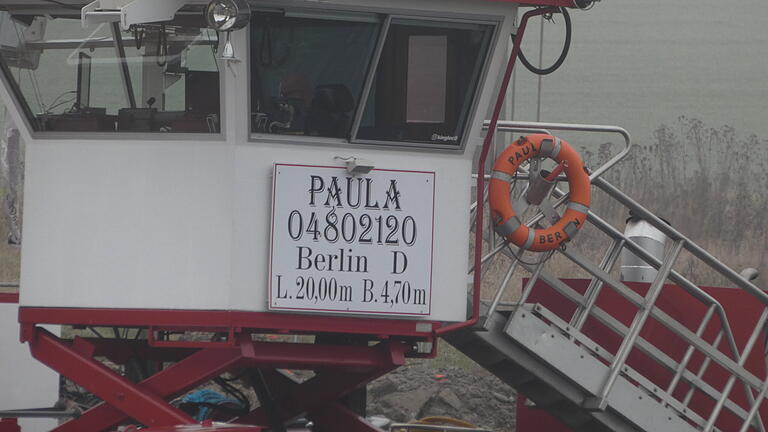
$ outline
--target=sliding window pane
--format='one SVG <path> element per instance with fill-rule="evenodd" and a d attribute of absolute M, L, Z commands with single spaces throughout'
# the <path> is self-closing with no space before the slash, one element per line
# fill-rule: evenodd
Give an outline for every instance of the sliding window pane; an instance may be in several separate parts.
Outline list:
<path fill-rule="evenodd" d="M 220 131 L 219 74 L 215 57 L 217 38 L 214 31 L 204 27 L 203 20 L 178 19 L 166 23 L 138 25 L 128 32 L 118 31 L 116 37 L 110 24 L 101 24 L 91 29 L 83 29 L 79 14 L 69 11 L 67 16 L 31 15 L 27 7 L 9 6 L 7 11 L 0 11 L 0 67 L 11 81 L 34 130 L 53 132 L 115 132 L 216 133 Z M 117 55 L 120 47 L 125 55 Z"/>
<path fill-rule="evenodd" d="M 394 20 L 390 28 L 377 69 L 375 78 L 357 136 L 359 140 L 417 142 L 421 143 L 459 145 L 467 120 L 489 44 L 492 26 L 407 20 Z"/>

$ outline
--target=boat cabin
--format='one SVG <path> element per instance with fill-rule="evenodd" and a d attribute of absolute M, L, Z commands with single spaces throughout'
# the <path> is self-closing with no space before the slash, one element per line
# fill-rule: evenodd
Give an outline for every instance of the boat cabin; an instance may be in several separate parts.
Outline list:
<path fill-rule="evenodd" d="M 26 147 L 21 307 L 53 309 L 231 311 L 405 317 L 412 320 L 457 322 L 467 319 L 469 216 L 473 156 L 483 137 L 482 122 L 497 91 L 518 9 L 515 3 L 475 1 L 261 1 L 241 2 L 237 26 L 220 32 L 210 23 L 217 18 L 208 1 L 97 1 L 93 3 L 5 0 L 0 13 L 0 95 L 9 108 L 6 127 L 17 129 Z"/>

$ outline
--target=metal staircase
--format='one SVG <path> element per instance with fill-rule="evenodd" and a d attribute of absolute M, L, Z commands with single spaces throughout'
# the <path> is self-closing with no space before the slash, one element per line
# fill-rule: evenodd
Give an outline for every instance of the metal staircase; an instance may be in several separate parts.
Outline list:
<path fill-rule="evenodd" d="M 621 134 L 626 148 L 590 174 L 594 191 L 653 225 L 669 238 L 663 260 L 654 256 L 600 216 L 590 211 L 585 231 L 590 225 L 590 242 L 605 240 L 605 253 L 599 263 L 578 250 L 579 237 L 565 248 L 547 254 L 529 255 L 495 235 L 488 224 L 473 224 L 484 232 L 483 253 L 481 271 L 484 278 L 497 279 L 492 300 L 482 305 L 479 325 L 445 335 L 447 341 L 576 431 L 655 431 L 659 432 L 718 431 L 727 432 L 766 431 L 761 414 L 768 413 L 765 399 L 768 388 L 761 348 L 768 316 L 768 295 L 601 177 L 630 151 L 630 135 L 619 127 L 535 123 L 499 122 L 497 132 L 546 133 L 565 130 L 571 131 Z M 680 254 L 687 253 L 731 282 L 753 304 L 754 316 L 728 316 L 726 309 L 708 290 L 697 285 L 674 269 Z M 659 270 L 651 285 L 622 283 L 612 270 L 624 248 Z M 549 267 L 555 261 L 577 266 L 592 277 L 582 284 L 559 279 Z M 531 274 L 517 299 L 509 304 L 502 301 L 511 288 L 510 280 L 521 271 Z M 556 209 L 567 202 L 567 191 L 554 189 L 552 208 Z M 546 208 L 529 217 L 527 225 L 547 224 Z M 675 308 L 660 300 L 665 294 L 675 294 Z M 730 324 L 739 321 L 740 336 Z M 519 172 L 519 180 L 526 180 L 528 172 Z M 749 318 L 748 331 L 744 331 L 744 320 Z"/>

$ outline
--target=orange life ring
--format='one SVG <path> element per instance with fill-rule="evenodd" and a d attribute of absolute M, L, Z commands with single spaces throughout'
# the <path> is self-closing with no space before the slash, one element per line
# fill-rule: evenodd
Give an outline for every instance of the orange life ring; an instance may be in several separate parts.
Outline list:
<path fill-rule="evenodd" d="M 534 251 L 547 251 L 555 249 L 565 242 L 570 240 L 583 225 L 591 203 L 591 182 L 580 155 L 565 141 L 550 135 L 542 134 L 535 134 L 526 137 L 522 137 L 505 149 L 495 162 L 489 185 L 489 200 L 492 218 L 496 232 L 523 249 Z M 564 215 L 550 227 L 539 229 L 533 229 L 526 226 L 517 216 L 510 200 L 511 183 L 520 165 L 531 157 L 548 157 L 563 165 L 570 189 L 569 201 Z"/>

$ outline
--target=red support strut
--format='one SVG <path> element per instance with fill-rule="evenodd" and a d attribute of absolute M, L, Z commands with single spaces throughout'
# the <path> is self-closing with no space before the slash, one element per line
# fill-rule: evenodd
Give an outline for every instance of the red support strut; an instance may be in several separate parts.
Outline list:
<path fill-rule="evenodd" d="M 407 347 L 404 343 L 393 342 L 380 344 L 384 346 L 372 347 L 384 355 L 385 362 L 378 367 L 362 373 L 350 373 L 347 368 L 320 371 L 315 377 L 301 384 L 297 384 L 282 378 L 280 385 L 283 395 L 276 395 L 280 418 L 285 421 L 295 417 L 303 413 L 323 409 L 345 395 L 404 364 Z M 268 418 L 263 409 L 259 408 L 250 413 L 235 420 L 237 423 L 260 424 L 266 424 Z M 344 353 L 338 353 L 338 358 L 344 357 Z"/>
<path fill-rule="evenodd" d="M 13 418 L 4 418 L 0 420 L 0 432 L 21 432 L 21 429 L 17 422 L 17 419 Z"/>
<path fill-rule="evenodd" d="M 81 349 L 75 349 L 66 345 L 54 335 L 42 328 L 35 328 L 35 337 L 29 341 L 33 357 L 87 389 L 105 402 L 147 426 L 170 426 L 196 423 L 192 418 L 178 409 L 170 405 L 157 395 L 142 388 L 126 379 L 89 356 L 83 354 Z M 81 344 L 90 344 L 82 339 Z"/>
<path fill-rule="evenodd" d="M 205 382 L 239 365 L 242 360 L 238 349 L 231 349 L 227 350 L 202 350 L 143 381 L 139 385 L 140 389 L 164 399 L 175 397 L 189 389 Z M 54 432 L 100 431 L 114 427 L 124 420 L 134 416 L 107 403 L 102 403 L 86 411 L 81 417 L 60 425 Z"/>
<path fill-rule="evenodd" d="M 236 333 L 230 344 L 212 343 L 209 348 L 199 348 L 199 341 L 187 349 L 182 342 L 166 347 L 153 347 L 133 342 L 135 350 L 160 358 L 172 358 L 179 361 L 139 383 L 133 383 L 95 359 L 95 355 L 127 361 L 125 348 L 111 341 L 76 338 L 72 341 L 65 341 L 37 326 L 27 325 L 23 327 L 24 338 L 29 342 L 33 357 L 87 389 L 104 401 L 80 416 L 57 427 L 54 432 L 97 432 L 113 430 L 117 425 L 129 420 L 140 423 L 154 431 L 163 431 L 172 426 L 196 424 L 194 420 L 178 409 L 170 405 L 168 401 L 224 373 L 252 367 L 267 371 L 267 383 L 271 386 L 278 418 L 283 421 L 308 413 L 314 413 L 318 427 L 338 421 L 326 418 L 322 413 L 339 410 L 335 405 L 338 399 L 384 374 L 404 364 L 412 343 L 395 340 L 383 341 L 373 346 L 361 346 L 254 342 L 249 333 Z M 299 385 L 277 372 L 278 368 L 315 370 L 316 376 Z M 262 427 L 268 423 L 268 413 L 257 409 L 234 422 Z M 350 412 L 342 411 L 345 415 L 345 421 L 354 426 L 349 432 L 376 432 L 367 423 Z M 19 432 L 8 420 L 0 424 L 0 432 Z"/>

